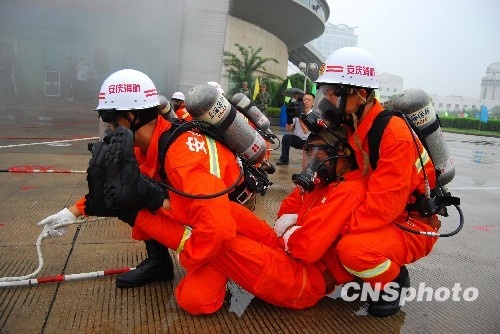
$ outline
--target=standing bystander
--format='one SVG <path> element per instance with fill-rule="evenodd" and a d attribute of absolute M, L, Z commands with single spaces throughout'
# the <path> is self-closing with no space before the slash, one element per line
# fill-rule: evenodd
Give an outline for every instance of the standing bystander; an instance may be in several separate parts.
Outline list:
<path fill-rule="evenodd" d="M 242 87 L 240 88 L 239 92 L 242 93 L 250 99 L 252 98 L 252 94 L 250 89 L 248 88 L 248 84 L 246 81 L 242 83 Z"/>
<path fill-rule="evenodd" d="M 260 87 L 260 91 L 256 96 L 255 100 L 255 104 L 260 110 L 262 112 L 266 115 L 268 114 L 267 111 L 268 106 L 271 102 L 271 98 L 270 94 L 266 91 L 266 84 L 261 84 Z"/>

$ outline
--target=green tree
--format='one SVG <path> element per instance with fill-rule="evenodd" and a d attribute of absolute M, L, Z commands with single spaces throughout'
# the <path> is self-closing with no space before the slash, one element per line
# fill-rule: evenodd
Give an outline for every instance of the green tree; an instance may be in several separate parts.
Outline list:
<path fill-rule="evenodd" d="M 268 70 L 263 65 L 270 61 L 280 64 L 277 59 L 270 57 L 263 57 L 259 55 L 264 48 L 260 47 L 256 49 L 251 46 L 245 47 L 240 44 L 236 43 L 234 44 L 238 49 L 240 54 L 238 55 L 232 52 L 224 51 L 224 55 L 223 64 L 226 68 L 226 77 L 228 77 L 230 82 L 229 95 L 232 95 L 238 91 L 242 83 L 246 81 L 253 90 L 253 84 L 255 81 L 253 73 L 260 70 L 264 72 Z M 278 77 L 268 74 L 259 79 L 260 83 L 273 81 Z"/>
<path fill-rule="evenodd" d="M 500 117 L 500 106 L 496 106 L 489 111 L 489 116 L 494 119 L 499 119 Z"/>

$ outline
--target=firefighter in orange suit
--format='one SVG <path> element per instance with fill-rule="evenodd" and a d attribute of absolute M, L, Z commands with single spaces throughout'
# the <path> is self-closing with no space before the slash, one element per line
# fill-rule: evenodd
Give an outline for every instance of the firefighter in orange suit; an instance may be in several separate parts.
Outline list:
<path fill-rule="evenodd" d="M 378 85 L 376 69 L 373 59 L 366 51 L 355 47 L 338 49 L 328 57 L 322 72 L 316 82 L 319 88 L 318 106 L 324 118 L 331 121 L 348 115 L 353 122 L 348 141 L 354 149 L 358 163 L 367 179 L 367 200 L 355 210 L 347 229 L 348 234 L 341 239 L 336 248 L 336 259 L 345 270 L 343 274 L 336 277 L 337 283 L 345 283 L 356 277 L 375 286 L 378 282 L 382 289 L 387 283 L 394 282 L 398 284 L 400 290 L 409 286 L 409 275 L 405 265 L 428 255 L 438 238 L 409 233 L 397 227 L 395 223 L 423 231 L 435 232 L 441 225 L 436 215 L 425 217 L 414 211 L 404 211 L 407 204 L 416 202 L 415 193 L 424 194 L 437 183 L 433 165 L 425 149 L 403 120 L 398 117 L 392 117 L 384 131 L 380 144 L 378 165 L 373 171 L 369 162 L 368 133 L 376 116 L 382 111 L 383 107 L 374 96 Z M 368 312 L 373 315 L 382 317 L 398 313 L 400 297 L 393 301 L 387 301 L 383 298 L 370 302 Z"/>
<path fill-rule="evenodd" d="M 227 194 L 209 199 L 194 199 L 184 197 L 172 192 L 170 196 L 173 203 L 181 209 L 176 211 L 168 210 L 169 204 L 164 190 L 144 176 L 161 181 L 158 146 L 161 134 L 171 128 L 171 123 L 159 116 L 157 108 L 160 104 L 154 84 L 146 74 L 133 70 L 121 70 L 109 76 L 102 85 L 99 104 L 97 110 L 103 121 L 109 123 L 114 131 L 113 135 L 98 146 L 101 150 L 94 154 L 97 148 L 93 149 L 93 157 L 89 164 L 89 195 L 82 198 L 74 205 L 42 220 L 39 224 L 47 227 L 52 235 L 62 235 L 65 228 L 50 228 L 62 222 L 75 221 L 80 214 L 117 217 L 133 226 L 132 237 L 137 240 L 145 240 L 148 257 L 134 270 L 117 276 L 116 285 L 122 288 L 136 287 L 154 281 L 171 280 L 173 276 L 173 263 L 167 247 L 181 252 L 180 259 L 188 274 L 202 267 L 204 262 L 217 254 L 223 243 L 236 235 L 236 228 Z M 166 155 L 164 164 L 170 185 L 189 194 L 211 194 L 223 191 L 236 181 L 241 171 L 234 154 L 218 142 L 197 132 L 189 131 L 183 133 L 173 141 Z"/>
<path fill-rule="evenodd" d="M 103 121 L 110 124 L 113 134 L 94 146 L 88 172 L 89 194 L 82 198 L 74 205 L 42 220 L 39 224 L 44 225 L 50 235 L 56 236 L 64 234 L 64 227 L 57 227 L 60 223 L 76 221 L 76 217 L 82 214 L 100 216 L 117 217 L 131 225 L 133 239 L 145 241 L 148 257 L 134 270 L 117 276 L 116 283 L 119 288 L 135 287 L 154 281 L 173 279 L 173 265 L 168 248 L 180 253 L 179 260 L 187 272 L 176 291 L 198 291 L 198 278 L 214 271 L 211 267 L 207 268 L 204 264 L 216 256 L 225 242 L 234 238 L 237 232 L 242 234 L 257 233 L 264 242 L 273 242 L 277 238 L 272 230 L 241 205 L 230 201 L 236 189 L 227 194 L 202 198 L 198 195 L 219 194 L 238 184 L 242 170 L 233 153 L 219 142 L 197 131 L 181 131 L 177 137 L 171 132 L 171 141 L 163 161 L 164 170 L 170 187 L 180 192 L 170 191 L 168 201 L 164 189 L 150 179 L 162 181 L 159 146 L 161 136 L 173 126 L 158 113 L 159 102 L 154 84 L 145 74 L 134 70 L 123 70 L 115 73 L 105 80 L 101 89 L 98 112 Z M 206 299 L 215 299 L 221 306 L 225 295 L 215 294 L 208 287 L 199 292 L 209 294 Z M 177 210 L 170 210 L 170 201 Z M 241 220 L 237 227 L 234 220 Z"/>
<path fill-rule="evenodd" d="M 192 117 L 186 109 L 185 106 L 185 95 L 181 92 L 175 92 L 172 96 L 172 105 L 175 111 L 177 118 L 182 119 L 186 121 L 191 121 Z"/>
<path fill-rule="evenodd" d="M 283 202 L 274 229 L 276 233 L 273 238 L 268 235 L 272 229 L 264 222 L 257 219 L 247 210 L 238 214 L 236 238 L 226 243 L 223 250 L 211 260 L 212 269 L 199 273 L 205 275 L 198 277 L 198 290 L 184 291 L 181 284 L 176 291 L 176 296 L 180 306 L 192 314 L 205 314 L 215 312 L 221 306 L 226 290 L 228 277 L 257 297 L 274 305 L 296 309 L 306 308 L 315 304 L 335 287 L 335 274 L 338 268 L 334 267 L 334 245 L 340 234 L 350 220 L 352 208 L 359 206 L 364 199 L 365 189 L 364 181 L 346 142 L 330 145 L 318 136 L 311 134 L 307 149 L 311 156 L 311 165 L 316 167 L 324 162 L 321 168 L 321 183 L 313 191 L 305 194 L 296 189 Z M 172 207 L 175 212 L 175 206 L 172 202 Z"/>

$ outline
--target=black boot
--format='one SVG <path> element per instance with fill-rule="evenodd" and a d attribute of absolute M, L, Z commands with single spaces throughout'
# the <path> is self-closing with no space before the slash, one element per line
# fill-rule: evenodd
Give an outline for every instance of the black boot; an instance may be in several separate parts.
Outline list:
<path fill-rule="evenodd" d="M 390 297 L 393 299 L 392 293 L 389 295 L 381 290 L 380 295 L 377 301 L 371 301 L 368 307 L 368 314 L 378 317 L 385 317 L 393 315 L 399 312 L 400 308 L 401 308 L 400 303 L 402 288 L 408 288 L 410 285 L 410 279 L 408 271 L 406 267 L 402 265 L 399 275 L 392 281 L 397 283 L 399 287 L 392 290 L 392 292 L 397 291 L 399 296 L 395 299 L 397 300 L 389 301 L 384 300 L 384 297 Z"/>
<path fill-rule="evenodd" d="M 134 139 L 133 133 L 127 128 L 119 126 L 110 138 L 109 147 L 106 153 L 104 185 L 104 199 L 107 207 L 115 209 L 134 208 L 146 208 L 154 211 L 161 207 L 166 196 L 165 190 L 152 180 L 142 175 L 140 171 L 138 163 L 135 157 L 133 145 Z"/>
<path fill-rule="evenodd" d="M 119 288 L 129 288 L 138 287 L 154 281 L 171 281 L 174 277 L 173 266 L 173 262 L 168 249 L 158 242 L 152 239 L 145 241 L 147 253 L 147 258 L 137 265 L 136 269 L 116 276 L 116 286 Z"/>

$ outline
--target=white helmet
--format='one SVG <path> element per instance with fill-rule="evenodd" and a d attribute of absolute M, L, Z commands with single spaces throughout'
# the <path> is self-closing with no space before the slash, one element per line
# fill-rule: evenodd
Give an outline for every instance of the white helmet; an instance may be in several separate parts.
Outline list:
<path fill-rule="evenodd" d="M 172 94 L 172 99 L 176 99 L 178 100 L 185 101 L 185 95 L 181 92 L 174 92 L 173 96 Z"/>
<path fill-rule="evenodd" d="M 145 74 L 139 71 L 131 69 L 123 69 L 111 74 L 102 84 L 99 94 L 99 103 L 96 110 L 131 110 L 152 108 L 160 105 L 156 88 L 151 79 Z"/>
<path fill-rule="evenodd" d="M 206 83 L 216 88 L 219 93 L 224 94 L 224 90 L 223 89 L 219 83 L 213 81 L 210 81 Z"/>
<path fill-rule="evenodd" d="M 333 52 L 326 60 L 320 70 L 320 75 L 316 81 L 317 84 L 341 84 L 359 87 L 378 89 L 378 79 L 374 60 L 370 54 L 361 48 L 355 47 L 344 47 Z"/>

